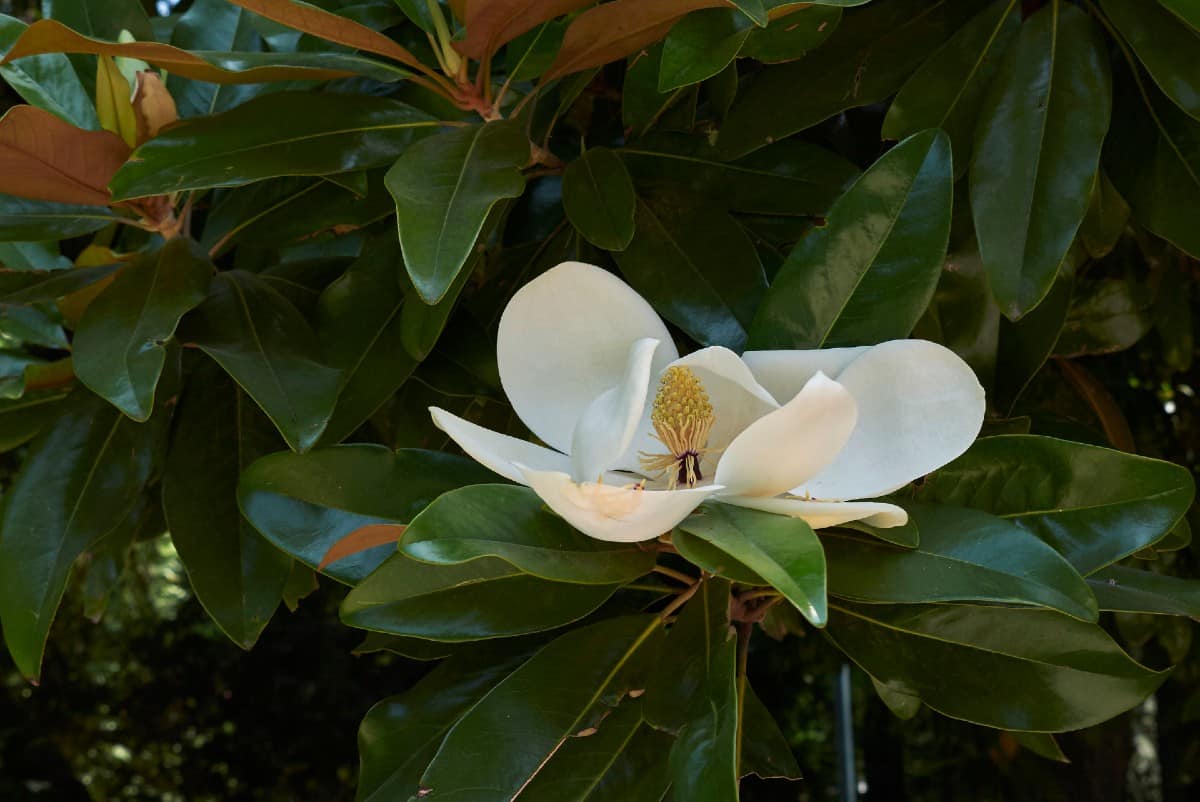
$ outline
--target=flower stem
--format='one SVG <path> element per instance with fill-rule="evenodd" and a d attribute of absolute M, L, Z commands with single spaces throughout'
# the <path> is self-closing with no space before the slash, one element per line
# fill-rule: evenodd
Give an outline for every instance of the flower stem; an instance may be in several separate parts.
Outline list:
<path fill-rule="evenodd" d="M 694 596 L 704 582 L 704 577 L 695 580 L 693 584 L 682 592 L 663 609 L 659 614 L 660 619 L 665 620 Z"/>
<path fill-rule="evenodd" d="M 694 584 L 696 578 L 683 572 L 660 565 L 655 565 L 653 571 L 681 582 L 688 585 Z"/>

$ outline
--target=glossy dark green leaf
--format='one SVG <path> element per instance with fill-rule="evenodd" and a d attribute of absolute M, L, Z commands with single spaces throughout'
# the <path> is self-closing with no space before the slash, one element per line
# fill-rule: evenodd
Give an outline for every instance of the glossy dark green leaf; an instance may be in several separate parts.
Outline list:
<path fill-rule="evenodd" d="M 902 139 L 926 128 L 941 128 L 948 134 L 952 146 L 956 177 L 964 174 L 969 163 L 976 123 L 985 95 L 1004 53 L 1021 26 L 1016 0 L 996 0 L 949 38 L 906 82 L 889 108 L 881 134 L 886 139 Z"/>
<path fill-rule="evenodd" d="M 755 59 L 762 62 L 775 63 L 797 60 L 823 43 L 834 33 L 842 18 L 842 9 L 832 6 L 815 4 L 800 9 L 770 22 L 767 27 L 751 30 L 737 56 Z"/>
<path fill-rule="evenodd" d="M 75 73 L 67 56 L 60 54 L 45 54 L 25 58 L 0 66 L 0 77 L 28 103 L 51 112 L 79 128 L 94 130 L 100 127 L 91 97 Z M 0 52 L 8 51 L 27 26 L 24 22 L 0 13 Z"/>
<path fill-rule="evenodd" d="M 882 684 L 910 696 L 916 696 L 933 709 L 951 717 L 998 728 L 1042 732 L 1055 732 L 1078 729 L 1106 720 L 1138 704 L 1161 684 L 1168 673 L 1151 671 L 1135 662 L 1099 627 L 1048 610 L 977 607 L 962 605 L 838 605 L 832 613 L 827 634 L 850 658 Z"/>
<path fill-rule="evenodd" d="M 590 585 L 542 580 L 497 557 L 482 557 L 468 562 L 437 566 L 414 559 L 402 553 L 394 553 L 355 586 L 342 603 L 340 618 L 348 626 L 392 634 L 453 643 L 528 634 L 557 628 L 583 618 L 604 603 L 616 590 L 618 585 Z"/>
<path fill-rule="evenodd" d="M 548 580 L 588 584 L 612 584 L 630 581 L 650 572 L 655 564 L 655 553 L 632 544 L 608 543 L 583 535 L 545 507 L 544 502 L 529 488 L 509 485 L 488 484 L 470 486 L 443 494 L 413 520 L 404 534 L 400 549 L 415 560 L 446 565 L 463 563 L 483 557 L 497 557 L 530 574 Z"/>
<path fill-rule="evenodd" d="M 663 195 L 637 202 L 636 235 L 625 250 L 614 255 L 625 279 L 665 317 L 702 345 L 722 345 L 740 352 L 745 347 L 748 327 L 766 285 L 766 278 L 754 247 L 743 230 L 727 212 L 681 195 Z"/>
<path fill-rule="evenodd" d="M 1111 82 L 1108 59 L 1096 26 L 1081 9 L 1060 0 L 1053 0 L 1026 21 L 1007 54 L 984 101 L 977 130 L 970 176 L 971 203 L 981 252 L 993 292 L 1004 314 L 1014 321 L 1033 309 L 1047 295 L 1087 210 L 1089 196 L 1111 114 Z"/>
<path fill-rule="evenodd" d="M 262 50 L 262 39 L 254 25 L 251 14 L 237 5 L 219 0 L 195 0 L 175 26 L 170 43 L 183 50 L 250 53 Z M 224 85 L 184 79 L 170 74 L 168 83 L 181 117 L 185 118 L 208 115 L 228 110 L 268 90 L 269 85 L 257 84 Z"/>
<path fill-rule="evenodd" d="M 322 292 L 318 306 L 318 329 L 325 361 L 342 371 L 342 383 L 335 409 L 322 437 L 324 444 L 335 443 L 350 435 L 406 381 L 418 363 L 403 347 L 401 319 L 404 297 L 396 277 L 399 248 L 390 231 L 388 236 L 369 241 L 362 256 L 338 279 Z"/>
<path fill-rule="evenodd" d="M 440 494 L 464 485 L 494 481 L 494 474 L 471 460 L 440 452 L 409 450 L 394 452 L 382 446 L 362 444 L 330 447 L 301 455 L 284 452 L 262 458 L 243 471 L 238 488 L 239 503 L 245 517 L 273 544 L 310 567 L 318 567 L 335 543 L 364 526 L 380 523 L 407 523 Z M 356 583 L 396 549 L 390 544 L 334 562 L 321 572 L 345 583 Z"/>
<path fill-rule="evenodd" d="M 740 730 L 741 750 L 740 777 L 753 774 L 765 779 L 781 778 L 788 779 L 801 779 L 801 772 L 786 738 L 775 719 L 754 690 L 746 683 L 742 708 L 742 722 Z"/>
<path fill-rule="evenodd" d="M 46 0 L 42 3 L 44 16 L 56 20 L 81 33 L 116 40 L 122 30 L 130 32 L 136 39 L 144 41 L 153 39 L 153 32 L 146 11 L 138 0 L 54 0 Z"/>
<path fill-rule="evenodd" d="M 62 255 L 57 242 L 0 242 L 0 265 L 10 270 L 61 270 L 72 267 L 71 260 Z"/>
<path fill-rule="evenodd" d="M 30 441 L 49 424 L 55 420 L 62 411 L 61 403 L 67 395 L 66 390 L 52 390 L 33 394 L 24 392 L 20 398 L 0 400 L 0 453 L 7 452 Z"/>
<path fill-rule="evenodd" d="M 39 241 L 68 238 L 94 232 L 111 224 L 117 218 L 113 213 L 103 207 L 66 204 L 20 198 L 8 195 L 0 195 L 0 242 Z"/>
<path fill-rule="evenodd" d="M 1054 350 L 1056 355 L 1065 357 L 1116 352 L 1131 347 L 1149 332 L 1153 326 L 1153 300 L 1147 287 L 1133 280 L 1113 278 L 1077 283 L 1075 293 Z"/>
<path fill-rule="evenodd" d="M 1112 251 L 1125 228 L 1130 216 L 1130 206 L 1112 184 L 1107 175 L 1103 171 L 1098 174 L 1090 199 L 1088 210 L 1080 227 L 1079 236 L 1091 256 L 1096 259 L 1102 258 Z"/>
<path fill-rule="evenodd" d="M 492 206 L 503 198 L 519 197 L 525 186 L 519 170 L 529 162 L 530 148 L 522 122 L 514 120 L 453 129 L 429 138 L 407 149 L 388 172 L 384 182 L 396 203 L 399 234 L 408 276 L 426 303 L 435 304 L 447 292 L 467 260 Z"/>
<path fill-rule="evenodd" d="M 920 710 L 922 701 L 920 697 L 891 686 L 884 684 L 875 678 L 871 677 L 873 687 L 880 699 L 894 715 L 903 720 L 909 720 L 915 717 Z"/>
<path fill-rule="evenodd" d="M 633 137 L 644 134 L 650 129 L 659 125 L 667 111 L 681 100 L 690 89 L 682 88 L 667 92 L 660 92 L 657 87 L 662 55 L 662 45 L 660 43 L 628 58 L 625 76 L 622 86 L 622 121 Z"/>
<path fill-rule="evenodd" d="M 244 649 L 252 648 L 279 604 L 294 561 L 259 534 L 240 514 L 237 501 L 238 475 L 258 457 L 284 447 L 270 422 L 235 383 L 210 362 L 194 372 L 181 400 L 163 479 L 163 506 L 171 537 L 199 601 L 224 633 Z"/>
<path fill-rule="evenodd" d="M 176 238 L 122 270 L 88 307 L 76 331 L 73 343 L 74 371 L 82 382 L 134 420 L 145 421 L 153 410 L 155 391 L 164 366 L 167 344 L 184 314 L 204 301 L 208 285 L 215 269 L 202 249 L 190 239 Z"/>
<path fill-rule="evenodd" d="M 1086 576 L 1156 542 L 1172 529 L 1194 499 L 1194 482 L 1188 470 L 1169 463 L 1089 445 L 1033 435 L 1006 435 L 980 439 L 964 455 L 930 475 L 916 494 L 922 500 L 982 509 L 1005 518 L 1039 536 L 1065 556 L 1078 572 Z"/>
<path fill-rule="evenodd" d="M 707 8 L 687 14 L 672 26 L 664 42 L 658 78 L 658 91 L 664 92 L 700 82 L 719 73 L 732 62 L 754 27 L 750 19 L 737 10 L 725 8 Z"/>
<path fill-rule="evenodd" d="M 808 348 L 866 345 L 908 336 L 930 302 L 941 271 L 950 232 L 953 180 L 949 140 L 941 132 L 930 130 L 909 137 L 878 160 L 834 204 L 824 225 L 801 240 L 778 273 L 755 318 L 749 343 L 752 348 Z"/>
<path fill-rule="evenodd" d="M 1200 621 L 1200 581 L 1175 577 L 1136 568 L 1114 565 L 1092 574 L 1088 579 L 1102 610 L 1184 616 Z"/>
<path fill-rule="evenodd" d="M 685 191 L 703 196 L 706 200 L 735 212 L 777 215 L 823 215 L 860 172 L 852 163 L 825 149 L 800 140 L 785 140 L 733 162 L 723 162 L 705 138 L 675 133 L 654 134 L 618 151 L 639 188 L 652 194 L 663 190 Z"/>
<path fill-rule="evenodd" d="M 0 304 L 0 335 L 27 345 L 39 346 L 59 350 L 67 350 L 69 344 L 58 316 L 45 307 L 21 306 L 9 304 Z"/>
<path fill-rule="evenodd" d="M 1200 47 L 1200 31 L 1180 23 L 1180 19 L 1155 0 L 1101 0 L 1100 4 L 1109 20 L 1133 50 L 1161 90 L 1176 104 L 1194 118 L 1200 119 L 1200 67 L 1193 55 Z"/>
<path fill-rule="evenodd" d="M 667 758 L 673 739 L 643 722 L 640 703 L 626 702 L 598 723 L 596 732 L 583 736 L 567 738 L 546 765 L 537 772 L 518 797 L 524 802 L 560 802 L 568 799 L 574 802 L 603 802 L 607 800 L 626 802 L 660 802 L 671 782 Z"/>
<path fill-rule="evenodd" d="M 436 131 L 440 123 L 423 112 L 395 100 L 361 95 L 302 92 L 278 92 L 261 97 L 223 113 L 180 123 L 141 146 L 109 184 L 116 200 L 211 187 L 231 187 L 280 176 L 329 174 L 387 165 L 418 139 Z"/>
<path fill-rule="evenodd" d="M 718 148 L 728 159 L 740 156 L 813 126 L 847 109 L 879 102 L 896 92 L 906 78 L 953 30 L 979 8 L 979 3 L 938 0 L 903 0 L 874 4 L 845 18 L 826 42 L 802 60 L 766 69 L 740 92 L 718 137 Z"/>
<path fill-rule="evenodd" d="M 1071 300 L 1074 283 L 1071 277 L 1060 275 L 1043 301 L 1033 310 L 1015 322 L 1002 317 L 999 324 L 995 384 L 990 403 L 1004 414 L 1010 413 L 1015 403 L 1052 353 L 1065 322 Z"/>
<path fill-rule="evenodd" d="M 304 451 L 313 446 L 324 430 L 334 409 L 342 373 L 320 361 L 320 349 L 310 325 L 289 301 L 260 276 L 238 270 L 219 273 L 211 282 L 208 298 L 179 326 L 178 339 L 186 345 L 197 346 L 214 359 L 238 382 L 272 420 L 293 450 Z"/>
<path fill-rule="evenodd" d="M 0 615 L 6 644 L 20 672 L 30 679 L 38 678 L 47 634 L 64 592 L 73 562 L 90 546 L 122 523 L 132 510 L 151 471 L 161 425 L 134 423 L 96 396 L 81 390 L 71 401 L 69 409 L 33 443 L 21 469 L 6 492 L 0 514 Z"/>
<path fill-rule="evenodd" d="M 356 802 L 390 802 L 407 799 L 417 793 L 421 775 L 438 750 L 442 739 L 457 720 L 518 666 L 525 655 L 520 652 L 503 654 L 495 650 L 480 650 L 453 658 L 441 664 L 403 694 L 385 699 L 373 706 L 363 719 L 358 732 L 360 768 Z"/>
<path fill-rule="evenodd" d="M 708 541 L 677 528 L 672 534 L 672 543 L 683 557 L 694 565 L 713 575 L 746 585 L 757 586 L 766 586 L 770 584 L 766 579 Z"/>
<path fill-rule="evenodd" d="M 567 166 L 563 176 L 562 201 L 567 216 L 582 236 L 597 247 L 612 251 L 623 250 L 634 236 L 634 218 L 636 198 L 632 181 L 621 159 L 609 148 L 592 148 Z"/>
<path fill-rule="evenodd" d="M 838 527 L 865 534 L 882 541 L 904 548 L 916 548 L 920 542 L 920 533 L 914 517 L 910 516 L 904 525 L 882 528 L 873 526 L 860 521 L 847 522 Z"/>
<path fill-rule="evenodd" d="M 94 622 L 101 620 L 125 570 L 135 536 L 139 535 L 140 524 L 149 517 L 149 509 L 157 502 L 145 494 L 123 522 L 91 545 L 81 558 L 83 609 L 85 617 Z"/>
<path fill-rule="evenodd" d="M 830 595 L 871 603 L 908 603 L 978 601 L 1047 607 L 1088 622 L 1097 620 L 1096 600 L 1083 579 L 1057 551 L 1029 532 L 1008 521 L 981 511 L 949 506 L 912 505 L 908 510 L 921 532 L 920 545 L 914 549 L 899 549 L 868 540 L 826 533 L 822 540 L 828 567 Z"/>
<path fill-rule="evenodd" d="M 451 730 L 421 780 L 421 798 L 433 802 L 448 798 L 460 802 L 486 802 L 514 797 L 567 739 L 596 724 L 608 698 L 618 698 L 628 689 L 621 685 L 629 679 L 628 669 L 642 651 L 649 649 L 663 628 L 654 616 L 632 616 L 611 619 L 569 632 L 547 645 L 485 696 Z M 494 749 L 498 739 L 512 748 Z"/>
<path fill-rule="evenodd" d="M 1015 731 L 1009 731 L 1010 735 L 1023 747 L 1046 759 L 1062 763 L 1070 763 L 1052 734 Z"/>
<path fill-rule="evenodd" d="M 816 626 L 823 626 L 827 616 L 825 559 L 820 540 L 804 520 L 723 504 L 706 504 L 694 515 L 679 525 L 681 529 L 708 542 L 760 575 L 781 593 Z"/>
<path fill-rule="evenodd" d="M 420 639 L 390 635 L 383 633 L 367 631 L 361 643 L 352 652 L 355 656 L 380 652 L 387 652 L 423 662 L 441 660 L 471 647 L 460 644 L 450 644 Z"/>

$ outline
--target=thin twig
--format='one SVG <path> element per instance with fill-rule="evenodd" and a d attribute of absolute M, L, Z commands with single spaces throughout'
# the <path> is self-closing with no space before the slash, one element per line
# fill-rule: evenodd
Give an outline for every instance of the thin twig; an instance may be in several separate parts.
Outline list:
<path fill-rule="evenodd" d="M 653 571 L 681 582 L 686 585 L 690 585 L 696 582 L 696 578 L 683 572 L 661 565 L 655 565 Z"/>
<path fill-rule="evenodd" d="M 702 577 L 694 582 L 691 586 L 682 592 L 673 600 L 659 613 L 659 617 L 664 620 L 668 617 L 694 596 L 704 582 L 704 578 Z"/>

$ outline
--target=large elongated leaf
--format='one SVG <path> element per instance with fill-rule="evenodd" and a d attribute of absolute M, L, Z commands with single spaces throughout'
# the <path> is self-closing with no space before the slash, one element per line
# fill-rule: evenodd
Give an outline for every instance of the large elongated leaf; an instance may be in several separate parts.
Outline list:
<path fill-rule="evenodd" d="M 322 175 L 388 164 L 415 140 L 436 130 L 439 123 L 427 114 L 398 101 L 367 96 L 324 93 L 283 92 L 266 95 L 222 114 L 181 123 L 143 145 L 112 181 L 113 194 L 120 200 L 188 189 L 235 186 L 274 177 L 289 175 Z"/>
<path fill-rule="evenodd" d="M 590 4 L 590 0 L 540 0 L 536 3 L 525 0 L 480 0 L 467 3 L 464 22 L 466 33 L 462 41 L 455 43 L 456 50 L 477 61 L 487 62 L 499 47 L 551 19 L 571 12 Z"/>
<path fill-rule="evenodd" d="M 32 200 L 6 195 L 0 195 L 0 242 L 24 242 L 63 239 L 93 232 L 113 223 L 117 217 L 104 208 L 90 205 L 73 205 L 47 201 Z"/>
<path fill-rule="evenodd" d="M 1092 21 L 1076 6 L 1053 0 L 1026 22 L 1010 49 L 982 106 L 970 175 L 971 204 L 981 253 L 994 295 L 1006 316 L 1015 320 L 1036 306 L 1047 294 L 1085 214 L 1111 112 L 1111 80 L 1104 46 Z"/>
<path fill-rule="evenodd" d="M 866 345 L 909 336 L 934 294 L 945 256 L 950 231 L 953 175 L 949 140 L 942 132 L 931 130 L 914 135 L 892 149 L 863 174 L 831 208 L 825 226 L 808 235 L 793 250 L 768 291 L 751 330 L 751 348 L 806 348 Z"/>
<path fill-rule="evenodd" d="M 208 297 L 180 326 L 178 336 L 181 342 L 199 347 L 211 356 L 240 384 L 278 427 L 291 449 L 305 451 L 316 443 L 333 413 L 342 373 L 322 363 L 316 338 L 306 320 L 286 298 L 260 276 L 240 271 L 220 272 L 212 281 Z"/>
<path fill-rule="evenodd" d="M 919 499 L 976 508 L 1004 517 L 1039 536 L 1065 556 L 1080 574 L 1088 575 L 1152 544 L 1169 532 L 1191 504 L 1195 485 L 1188 470 L 1169 463 L 1093 446 L 1033 435 L 1006 435 L 981 439 L 960 458 L 932 474 L 918 490 Z"/>
<path fill-rule="evenodd" d="M 970 0 L 901 0 L 897 2 L 875 3 L 852 16 L 847 16 L 825 43 L 800 61 L 768 68 L 741 90 L 720 132 L 717 146 L 727 159 L 740 156 L 801 131 L 847 109 L 879 102 L 896 91 L 911 71 L 945 40 L 946 36 L 981 5 Z"/>
<path fill-rule="evenodd" d="M 421 780 L 423 798 L 435 802 L 442 799 L 469 802 L 513 798 L 567 739 L 596 723 L 605 700 L 619 699 L 629 687 L 631 663 L 653 648 L 663 628 L 654 616 L 632 616 L 611 619 L 569 632 L 546 646 L 486 695 L 451 730 Z M 493 747 L 499 737 L 510 747 L 501 751 Z"/>
<path fill-rule="evenodd" d="M 20 63 L 10 63 L 0 66 L 0 75 L 26 102 L 55 114 L 75 126 L 93 130 L 99 127 L 95 108 L 88 93 L 74 71 L 67 57 L 61 54 L 48 54 L 25 59 Z M 27 27 L 24 23 L 6 15 L 0 15 L 0 51 L 7 52 Z"/>
<path fill-rule="evenodd" d="M 410 147 L 387 173 L 385 183 L 396 202 L 398 229 L 407 272 L 420 296 L 429 304 L 437 303 L 448 291 L 466 261 L 492 206 L 502 199 L 519 196 L 525 187 L 519 171 L 529 160 L 529 144 L 520 121 L 507 121 L 446 131 Z"/>
<path fill-rule="evenodd" d="M 33 444 L 21 470 L 5 493 L 0 515 L 0 611 L 5 641 L 18 668 L 27 678 L 38 678 L 48 631 L 65 590 L 72 564 L 87 548 L 122 523 L 133 508 L 150 473 L 161 425 L 135 424 L 101 399 L 83 390 L 75 396 L 68 411 Z"/>
<path fill-rule="evenodd" d="M 719 73 L 732 62 L 754 28 L 752 21 L 739 11 L 729 8 L 711 8 L 688 14 L 673 25 L 664 42 L 658 80 L 658 90 L 663 92 L 700 82 Z"/>
<path fill-rule="evenodd" d="M 1161 684 L 1168 674 L 1149 670 L 1129 658 L 1100 627 L 1045 610 L 927 605 L 902 606 L 837 604 L 826 632 L 835 644 L 882 685 L 897 693 L 917 697 L 942 714 L 993 727 L 1038 732 L 1054 732 L 1084 728 L 1112 717 L 1138 704 Z"/>
<path fill-rule="evenodd" d="M 417 560 L 440 564 L 457 564 L 484 557 L 497 557 L 528 573 L 549 580 L 590 584 L 607 584 L 630 581 L 650 572 L 654 565 L 654 553 L 632 544 L 605 543 L 583 535 L 550 511 L 533 491 L 524 487 L 490 484 L 470 486 L 444 494 L 414 519 L 406 531 L 401 546 L 404 552 Z"/>
<path fill-rule="evenodd" d="M 945 506 L 915 505 L 908 510 L 920 530 L 920 544 L 914 549 L 897 549 L 876 541 L 827 533 L 823 540 L 829 575 L 830 594 L 862 602 L 914 603 L 957 601 L 981 601 L 1044 606 L 1085 621 L 1097 620 L 1096 600 L 1082 578 L 1060 554 L 1037 537 L 1014 524 L 981 511 Z"/>
<path fill-rule="evenodd" d="M 748 327 L 766 285 L 766 277 L 751 241 L 733 218 L 725 211 L 675 193 L 638 201 L 635 219 L 636 235 L 625 250 L 614 255 L 626 280 L 666 318 L 703 345 L 723 345 L 739 352 L 745 347 Z"/>
<path fill-rule="evenodd" d="M 440 494 L 465 485 L 495 481 L 495 475 L 474 461 L 439 452 L 406 449 L 395 452 L 379 445 L 335 446 L 302 455 L 285 452 L 264 457 L 242 472 L 238 492 L 241 509 L 248 520 L 272 543 L 310 567 L 318 567 L 336 543 L 365 526 L 382 523 L 408 523 Z M 395 546 L 385 546 L 356 554 L 322 568 L 322 572 L 343 582 L 355 583 L 373 569 Z"/>
<path fill-rule="evenodd" d="M 926 128 L 942 128 L 949 136 L 953 151 L 956 176 L 964 174 L 969 163 L 976 122 L 985 95 L 1005 51 L 1020 28 L 1019 14 L 1015 12 L 1017 0 L 995 0 L 945 42 L 905 83 L 889 108 L 882 130 L 882 136 L 889 139 L 902 139 Z"/>
<path fill-rule="evenodd" d="M 204 300 L 214 269 L 204 252 L 192 241 L 177 237 L 119 273 L 113 281 L 88 307 L 77 330 L 73 344 L 74 370 L 82 382 L 134 420 L 145 421 L 154 407 L 154 393 L 164 365 L 167 345 L 181 317 Z"/>
<path fill-rule="evenodd" d="M 116 39 L 123 29 L 139 40 L 153 40 L 153 31 L 143 4 L 137 0 L 104 0 L 100 3 L 93 0 L 43 0 L 42 7 L 44 15 L 82 33 Z"/>
<path fill-rule="evenodd" d="M 1200 621 L 1200 581 L 1180 578 L 1125 566 L 1115 565 L 1099 571 L 1087 578 L 1103 611 L 1107 610 L 1185 616 Z"/>
<path fill-rule="evenodd" d="M 68 270 L 32 270 L 26 271 L 0 270 L 0 303 L 13 304 L 29 304 L 58 299 L 110 277 L 123 266 L 119 263 L 87 267 L 80 267 Z"/>
<path fill-rule="evenodd" d="M 246 650 L 252 647 L 280 603 L 293 560 L 261 536 L 241 517 L 237 502 L 238 475 L 257 458 L 284 445 L 270 423 L 237 385 L 210 362 L 194 373 L 181 402 L 163 478 L 163 507 L 170 534 L 199 601 L 229 638 Z"/>
<path fill-rule="evenodd" d="M 128 148 L 120 138 L 108 131 L 87 131 L 75 127 L 49 112 L 32 106 L 15 106 L 0 118 L 0 192 L 37 200 L 105 207 L 110 201 L 107 184 L 129 154 Z"/>
<path fill-rule="evenodd" d="M 627 247 L 635 232 L 634 219 L 636 197 L 631 179 L 621 160 L 608 148 L 593 148 L 569 165 L 564 172 L 562 194 L 564 208 L 569 219 L 584 238 L 598 247 L 614 251 L 622 250 Z"/>
<path fill-rule="evenodd" d="M 827 616 L 825 556 L 819 540 L 811 528 L 802 520 L 724 504 L 706 504 L 699 513 L 685 520 L 680 526 L 684 531 L 708 542 L 764 578 L 790 601 L 815 626 L 824 626 Z"/>
<path fill-rule="evenodd" d="M 1200 119 L 1200 66 L 1192 56 L 1200 47 L 1200 32 L 1187 25 L 1182 25 L 1177 17 L 1155 0 L 1102 0 L 1101 5 L 1106 15 L 1135 52 L 1161 90 L 1193 118 Z"/>
<path fill-rule="evenodd" d="M 172 33 L 172 45 L 188 51 L 214 51 L 251 53 L 263 50 L 262 39 L 254 25 L 252 15 L 240 7 L 222 0 L 196 0 L 180 18 Z M 223 86 L 215 83 L 194 80 L 171 74 L 168 78 L 168 86 L 175 100 L 180 116 L 184 118 L 207 115 L 227 110 L 268 90 L 264 85 Z"/>

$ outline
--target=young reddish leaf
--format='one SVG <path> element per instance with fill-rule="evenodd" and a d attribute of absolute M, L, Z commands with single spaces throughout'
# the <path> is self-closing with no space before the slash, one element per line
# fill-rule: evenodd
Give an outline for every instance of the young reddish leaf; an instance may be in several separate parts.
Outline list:
<path fill-rule="evenodd" d="M 584 12 L 571 23 L 566 32 L 562 46 L 555 61 L 545 75 L 546 80 L 598 66 L 623 58 L 664 38 L 674 22 L 689 12 L 701 9 L 731 7 L 725 0 L 615 0 Z"/>
<path fill-rule="evenodd" d="M 82 35 L 53 20 L 40 20 L 29 26 L 20 36 L 0 62 L 0 66 L 31 56 L 53 53 L 73 53 L 135 58 L 165 69 L 181 77 L 221 84 L 242 84 L 292 80 L 329 80 L 354 75 L 350 70 L 282 65 L 262 66 L 239 70 L 228 70 L 215 65 L 192 53 L 172 46 L 154 42 L 115 43 Z"/>
<path fill-rule="evenodd" d="M 101 206 L 109 205 L 110 198 L 107 184 L 129 155 L 130 149 L 118 136 L 107 131 L 87 131 L 78 128 L 39 108 L 21 105 L 13 107 L 0 120 L 0 192 L 30 199 Z"/>
<path fill-rule="evenodd" d="M 178 120 L 178 114 L 175 102 L 159 75 L 151 71 L 140 71 L 137 76 L 136 88 L 132 103 L 135 116 L 137 141 L 140 144 L 158 135 L 160 130 Z"/>
<path fill-rule="evenodd" d="M 425 72 L 425 66 L 411 53 L 391 39 L 376 31 L 350 19 L 306 3 L 289 0 L 231 0 L 234 4 L 281 24 L 348 47 L 389 57 Z"/>
<path fill-rule="evenodd" d="M 465 20 L 466 35 L 464 40 L 454 44 L 457 50 L 464 55 L 482 62 L 487 62 L 499 47 L 544 22 L 591 4 L 593 0 L 466 0 L 463 11 Z"/>
<path fill-rule="evenodd" d="M 344 558 L 378 546 L 397 542 L 407 527 L 399 524 L 373 524 L 356 529 L 333 544 L 326 553 L 318 566 L 318 571 L 323 571 L 327 566 Z"/>

